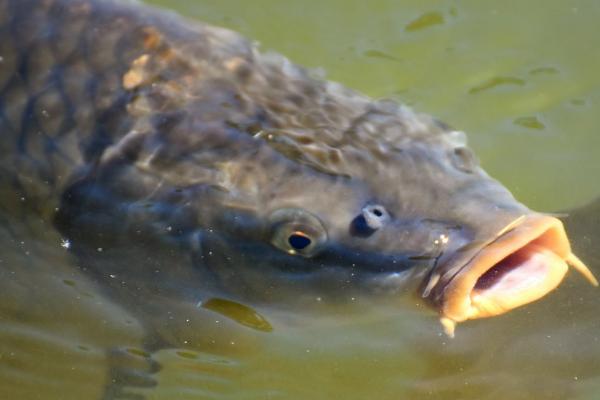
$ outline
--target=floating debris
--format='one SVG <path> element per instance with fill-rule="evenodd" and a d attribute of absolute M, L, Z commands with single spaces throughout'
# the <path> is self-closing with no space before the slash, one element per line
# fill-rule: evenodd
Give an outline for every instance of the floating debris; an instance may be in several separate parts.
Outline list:
<path fill-rule="evenodd" d="M 432 27 L 432 26 L 444 24 L 445 20 L 443 15 L 439 12 L 434 11 L 423 14 L 416 19 L 410 22 L 405 28 L 405 32 L 412 32 Z"/>

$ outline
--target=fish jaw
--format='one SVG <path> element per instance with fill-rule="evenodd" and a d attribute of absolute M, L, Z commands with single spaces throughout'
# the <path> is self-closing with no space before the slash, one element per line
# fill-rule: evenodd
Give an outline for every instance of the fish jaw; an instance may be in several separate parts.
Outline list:
<path fill-rule="evenodd" d="M 538 214 L 532 214 L 521 217 L 516 224 L 511 224 L 509 229 L 504 229 L 490 242 L 473 255 L 442 289 L 440 313 L 442 325 L 449 336 L 453 336 L 456 322 L 499 315 L 539 299 L 557 287 L 563 279 L 570 264 L 586 277 L 595 287 L 599 284 L 588 268 L 573 254 L 562 222 L 556 218 Z"/>

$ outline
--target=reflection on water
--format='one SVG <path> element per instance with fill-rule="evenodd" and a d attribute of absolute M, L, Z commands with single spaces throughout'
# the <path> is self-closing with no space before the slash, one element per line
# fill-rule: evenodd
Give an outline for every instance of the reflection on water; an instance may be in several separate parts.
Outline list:
<path fill-rule="evenodd" d="M 250 307 L 227 299 L 213 298 L 209 298 L 208 300 L 199 303 L 199 306 L 208 309 L 233 320 L 240 324 L 260 331 L 271 332 L 273 328 L 267 319 L 266 319 Z"/>
<path fill-rule="evenodd" d="M 147 339 L 142 319 L 123 309 L 78 268 L 86 266 L 61 245 L 62 239 L 47 222 L 32 217 L 12 216 L 2 211 L 0 229 L 0 399 L 100 399 L 111 361 L 120 363 L 127 372 L 149 360 L 163 367 L 154 377 L 159 386 L 135 390 L 149 399 L 308 399 L 394 399 L 401 398 L 446 399 L 595 399 L 600 388 L 600 295 L 573 273 L 557 292 L 542 301 L 497 318 L 461 324 L 453 341 L 443 336 L 434 316 L 410 298 L 400 305 L 350 305 L 320 313 L 289 314 L 268 306 L 252 311 L 218 300 L 203 305 L 160 303 L 152 310 L 155 318 L 164 318 L 164 334 L 187 346 L 147 354 L 140 352 Z M 380 0 L 363 9 L 359 2 L 332 2 L 307 8 L 303 2 L 242 2 L 238 1 L 168 2 L 195 17 L 234 27 L 305 64 L 325 67 L 335 79 L 379 97 L 401 93 L 400 97 L 469 131 L 485 167 L 532 206 L 557 209 L 584 202 L 599 192 L 599 117 L 598 62 L 590 55 L 589 42 L 595 37 L 600 9 L 594 5 L 579 9 L 576 2 L 531 2 L 516 9 L 498 4 L 497 10 L 467 2 L 451 9 L 420 1 L 398 3 Z M 600 271 L 600 210 L 596 205 L 574 215 L 568 221 L 578 254 L 593 270 Z M 138 265 L 148 258 L 135 250 L 114 248 L 103 251 L 102 257 L 86 261 Z M 156 252 L 153 260 L 167 264 L 186 263 L 182 255 Z M 115 361 L 107 350 L 116 347 L 131 355 Z M 190 318 L 186 329 L 170 321 Z"/>

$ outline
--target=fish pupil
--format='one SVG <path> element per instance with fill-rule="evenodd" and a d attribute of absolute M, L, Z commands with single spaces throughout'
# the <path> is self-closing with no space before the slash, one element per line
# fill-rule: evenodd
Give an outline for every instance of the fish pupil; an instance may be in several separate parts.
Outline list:
<path fill-rule="evenodd" d="M 298 233 L 291 234 L 288 239 L 288 244 L 289 242 L 290 246 L 296 250 L 302 250 L 309 246 L 312 242 L 311 239 L 302 233 L 296 232 Z"/>

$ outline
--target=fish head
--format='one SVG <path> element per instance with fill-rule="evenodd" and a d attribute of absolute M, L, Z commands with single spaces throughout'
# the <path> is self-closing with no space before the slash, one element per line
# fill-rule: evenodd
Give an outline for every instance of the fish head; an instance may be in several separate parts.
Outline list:
<path fill-rule="evenodd" d="M 484 171 L 467 145 L 464 134 L 427 117 L 401 107 L 392 113 L 370 112 L 334 144 L 296 138 L 296 132 L 268 131 L 247 137 L 248 149 L 246 156 L 224 162 L 220 168 L 223 199 L 219 201 L 219 212 L 211 215 L 211 223 L 226 238 L 222 253 L 231 260 L 220 272 L 236 283 L 226 285 L 271 295 L 279 291 L 298 296 L 309 294 L 313 298 L 344 296 L 354 298 L 356 293 L 397 295 L 416 282 L 422 296 L 437 309 L 450 334 L 456 322 L 498 315 L 542 297 L 559 285 L 571 264 L 583 272 L 592 282 L 597 283 L 585 266 L 573 255 L 562 223 L 556 217 L 534 212 L 516 200 L 508 190 Z"/>
<path fill-rule="evenodd" d="M 569 263 L 584 273 L 593 284 L 597 283 L 587 268 L 573 255 L 562 223 L 555 217 L 534 212 L 516 200 L 506 188 L 486 174 L 467 145 L 465 135 L 432 118 L 390 101 L 373 101 L 337 85 L 313 79 L 284 59 L 262 62 L 246 68 L 243 83 L 228 77 L 204 80 L 192 94 L 173 102 L 177 109 L 166 119 L 151 113 L 151 123 L 161 122 L 137 144 L 136 167 L 154 175 L 151 187 L 178 188 L 178 205 L 192 210 L 185 221 L 195 223 L 201 264 L 208 266 L 221 288 L 252 297 L 256 295 L 273 301 L 281 296 L 295 298 L 351 297 L 357 293 L 400 294 L 412 283 L 438 312 L 450 334 L 456 322 L 501 314 L 542 297 L 561 283 Z M 249 64 L 236 58 L 224 64 L 224 72 Z M 187 94 L 185 85 L 177 90 Z"/>

